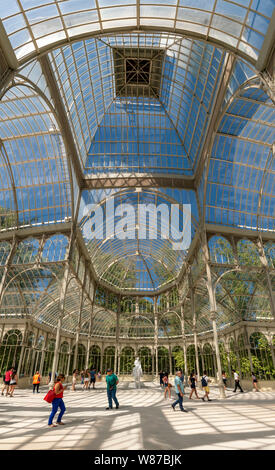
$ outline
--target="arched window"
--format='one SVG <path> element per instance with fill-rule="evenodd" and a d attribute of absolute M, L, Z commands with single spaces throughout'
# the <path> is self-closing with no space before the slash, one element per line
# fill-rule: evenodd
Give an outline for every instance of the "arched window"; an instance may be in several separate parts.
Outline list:
<path fill-rule="evenodd" d="M 127 375 L 131 375 L 133 370 L 135 357 L 135 353 L 132 347 L 126 347 L 122 349 L 120 357 L 120 373 L 123 374 Z"/>
<path fill-rule="evenodd" d="M 270 380 L 275 378 L 275 366 L 272 360 L 271 349 L 267 339 L 264 334 L 259 332 L 255 332 L 249 337 L 252 359 L 253 371 L 259 379 L 264 380 Z"/>
<path fill-rule="evenodd" d="M 187 366 L 188 374 L 190 374 L 192 370 L 196 371 L 196 363 L 195 350 L 195 346 L 193 345 L 189 345 L 187 348 Z"/>
<path fill-rule="evenodd" d="M 245 377 L 249 377 L 251 373 L 251 369 L 250 362 L 248 357 L 248 353 L 247 348 L 245 344 L 245 338 L 243 334 L 240 334 L 238 338 L 238 353 L 240 361 L 241 369 L 241 374 L 243 378 Z"/>
<path fill-rule="evenodd" d="M 152 372 L 152 357 L 150 349 L 147 347 L 143 347 L 138 350 L 138 356 L 140 360 L 143 373 L 144 374 L 151 374 Z"/>
<path fill-rule="evenodd" d="M 175 346 L 172 350 L 172 369 L 174 369 L 170 372 L 174 374 L 176 371 L 177 370 L 181 369 L 184 373 L 184 356 L 182 347 L 178 346 Z"/>
<path fill-rule="evenodd" d="M 234 256 L 232 247 L 228 240 L 223 237 L 219 236 L 212 236 L 208 242 L 209 252 L 211 261 L 215 263 L 224 264 L 234 264 Z"/>
<path fill-rule="evenodd" d="M 84 345 L 80 343 L 81 344 L 78 344 L 77 352 L 77 356 L 75 368 L 79 370 L 80 373 L 83 370 L 85 370 L 86 356 L 86 349 Z M 74 345 L 72 349 L 72 360 L 70 366 L 70 374 L 72 374 L 74 367 L 74 357 L 76 345 Z"/>
<path fill-rule="evenodd" d="M 44 376 L 48 376 L 49 372 L 51 372 L 53 362 L 55 346 L 55 339 L 50 339 L 46 345 L 46 349 L 44 362 L 43 373 Z"/>
<path fill-rule="evenodd" d="M 70 358 L 69 349 L 69 345 L 65 340 L 60 346 L 60 350 L 58 360 L 58 365 L 57 367 L 58 373 L 62 373 L 65 375 L 67 375 L 68 366 L 68 362 Z"/>
<path fill-rule="evenodd" d="M 63 235 L 59 234 L 51 237 L 46 241 L 43 249 L 42 256 L 42 261 L 47 262 L 54 262 L 60 261 L 65 259 L 66 253 L 66 249 L 68 245 L 68 238 Z"/>
<path fill-rule="evenodd" d="M 229 344 L 230 352 L 229 350 L 229 355 L 231 367 L 231 369 L 233 369 L 239 372 L 241 372 L 242 371 L 238 370 L 237 349 L 236 344 L 234 339 L 232 338 L 231 337 Z"/>
<path fill-rule="evenodd" d="M 158 348 L 158 369 L 159 373 L 160 371 L 169 372 L 170 374 L 169 357 L 169 352 L 167 348 L 162 346 Z"/>
<path fill-rule="evenodd" d="M 101 356 L 101 351 L 99 346 L 95 345 L 92 345 L 89 352 L 89 366 L 90 368 L 94 367 L 98 372 L 100 370 Z"/>
<path fill-rule="evenodd" d="M 22 333 L 18 330 L 14 329 L 7 332 L 4 336 L 2 343 L 0 347 L 0 369 L 2 376 L 6 372 L 7 368 L 14 366 L 16 369 L 18 366 L 21 351 L 22 337 Z"/>
<path fill-rule="evenodd" d="M 19 264 L 34 263 L 36 260 L 38 254 L 39 246 L 39 241 L 36 239 L 26 239 L 19 243 L 16 249 L 16 251 L 12 259 L 12 264 Z"/>
<path fill-rule="evenodd" d="M 237 245 L 238 256 L 239 262 L 242 265 L 258 266 L 260 267 L 261 266 L 261 262 L 259 257 L 259 253 L 256 246 L 252 241 L 246 240 L 240 240 Z"/>
<path fill-rule="evenodd" d="M 275 243 L 271 241 L 265 243 L 264 246 L 265 255 L 267 259 L 268 265 L 273 268 L 275 268 Z"/>
<path fill-rule="evenodd" d="M 159 324 L 159 336 L 162 337 L 176 337 L 180 336 L 181 332 L 181 322 L 179 316 L 174 312 L 167 312 L 160 317 Z"/>
<path fill-rule="evenodd" d="M 227 375 L 231 375 L 231 371 L 229 367 L 227 353 L 226 353 L 224 344 L 221 340 L 221 342 L 219 342 L 219 350 L 221 362 L 222 371 L 223 370 L 225 371 Z"/>
<path fill-rule="evenodd" d="M 213 350 L 210 344 L 205 344 L 203 348 L 204 370 L 205 369 L 208 376 L 212 377 L 216 377 L 216 373 L 215 358 Z"/>
<path fill-rule="evenodd" d="M 0 264 L 1 266 L 5 265 L 6 262 L 11 248 L 11 245 L 7 242 L 1 242 L 0 245 Z"/>
<path fill-rule="evenodd" d="M 104 349 L 103 360 L 103 369 L 101 372 L 102 374 L 106 374 L 107 369 L 110 368 L 114 370 L 115 351 L 115 347 L 111 346 Z"/>

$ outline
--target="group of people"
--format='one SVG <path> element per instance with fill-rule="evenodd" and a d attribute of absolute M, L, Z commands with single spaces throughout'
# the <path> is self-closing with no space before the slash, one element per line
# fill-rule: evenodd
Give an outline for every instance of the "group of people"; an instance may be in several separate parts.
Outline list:
<path fill-rule="evenodd" d="M 66 410 L 63 398 L 63 392 L 68 387 L 63 385 L 65 378 L 64 374 L 55 374 L 54 387 L 53 385 L 54 398 L 52 402 L 52 408 L 48 423 L 48 427 L 55 427 L 59 425 L 64 425 L 62 418 Z M 96 379 L 101 380 L 101 372 L 96 373 L 95 366 L 80 372 L 76 369 L 73 371 L 72 388 L 74 392 L 78 375 L 81 375 L 81 383 L 84 389 L 89 389 L 91 385 L 95 388 Z M 106 379 L 108 406 L 105 410 L 112 410 L 114 403 L 117 410 L 120 406 L 116 396 L 117 386 L 119 382 L 118 378 L 111 368 L 106 371 Z M 192 399 L 193 393 L 199 399 L 210 401 L 209 395 L 210 391 L 209 386 L 210 380 L 205 370 L 201 379 L 201 383 L 204 393 L 204 397 L 199 397 L 197 391 L 197 377 L 193 369 L 188 378 L 188 382 L 190 386 L 190 392 L 189 399 Z M 177 370 L 174 381 L 175 391 L 177 398 L 171 405 L 174 411 L 177 404 L 182 412 L 188 412 L 183 406 L 183 397 L 185 393 L 184 386 L 184 376 L 182 370 Z M 15 367 L 9 367 L 3 377 L 2 396 L 6 389 L 6 395 L 12 397 L 18 381 L 17 375 Z M 169 376 L 168 372 L 161 371 L 159 374 L 160 378 L 160 384 L 164 389 L 164 397 L 166 400 L 168 392 L 168 396 L 172 401 L 171 394 L 172 385 L 169 381 Z M 36 371 L 33 377 L 33 393 L 39 393 L 39 388 L 41 381 L 40 371 Z M 243 390 L 240 384 L 239 374 L 234 370 L 232 370 L 234 375 L 235 387 L 233 391 L 235 393 L 238 387 L 243 394 Z M 252 371 L 252 376 L 253 388 L 258 392 L 257 379 L 256 375 Z M 227 388 L 227 374 L 222 370 L 222 378 L 225 390 Z M 59 408 L 60 410 L 56 424 L 53 424 L 53 419 Z M 50 372 L 48 384 L 52 378 Z"/>
<path fill-rule="evenodd" d="M 188 378 L 188 382 L 191 388 L 190 392 L 189 399 L 191 399 L 194 392 L 197 399 L 212 401 L 209 397 L 210 390 L 208 385 L 211 381 L 207 375 L 207 371 L 204 371 L 204 374 L 201 379 L 202 387 L 205 393 L 203 397 L 198 397 L 196 382 L 197 384 L 197 377 L 194 372 L 193 370 Z M 175 391 L 179 398 L 171 405 L 174 410 L 177 404 L 179 404 L 180 410 L 186 412 L 182 405 L 183 397 L 185 393 L 184 388 L 184 376 L 182 370 L 178 370 L 174 379 Z M 169 381 L 169 376 L 168 372 L 161 371 L 159 374 L 160 376 L 160 384 L 164 389 L 164 397 L 166 400 L 168 394 L 169 399 L 172 400 L 171 395 L 172 384 Z"/>
<path fill-rule="evenodd" d="M 93 365 L 90 369 L 86 369 L 81 371 L 80 373 L 78 369 L 73 369 L 72 380 L 72 391 L 76 391 L 76 386 L 78 377 L 80 376 L 81 380 L 82 389 L 85 390 L 90 389 L 91 385 L 94 390 L 96 381 L 101 381 L 101 373 L 100 371 L 96 372 L 96 369 Z"/>
<path fill-rule="evenodd" d="M 3 378 L 2 394 L 3 396 L 6 389 L 6 396 L 8 396 L 13 397 L 14 391 L 16 386 L 18 382 L 18 378 L 16 368 L 14 367 L 9 367 L 3 377 Z"/>
<path fill-rule="evenodd" d="M 57 378 L 55 379 L 55 383 L 53 387 L 53 391 L 55 396 L 52 402 L 52 410 L 48 422 L 48 427 L 57 427 L 58 425 L 62 425 L 66 424 L 61 420 L 66 410 L 65 405 L 63 399 L 63 393 L 67 386 L 62 386 L 65 380 L 65 376 L 63 374 L 59 374 Z M 119 403 L 116 396 L 117 386 L 118 382 L 119 382 L 118 378 L 114 373 L 112 369 L 108 369 L 106 373 L 107 394 L 108 402 L 108 406 L 105 410 L 109 410 L 113 409 L 113 401 L 117 410 L 119 407 Z M 55 425 L 53 422 L 54 417 L 56 414 L 59 408 L 60 410 L 59 414 Z M 85 372 L 84 374 L 84 386 L 85 384 Z"/>

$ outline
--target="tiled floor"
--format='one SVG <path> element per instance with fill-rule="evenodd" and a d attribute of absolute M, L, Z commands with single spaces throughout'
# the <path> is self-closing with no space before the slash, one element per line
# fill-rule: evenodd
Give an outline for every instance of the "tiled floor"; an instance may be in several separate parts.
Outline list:
<path fill-rule="evenodd" d="M 188 400 L 188 389 L 183 402 L 189 413 L 182 413 L 178 410 L 174 412 L 171 407 L 172 401 L 163 399 L 163 393 L 157 385 L 146 382 L 140 390 L 136 390 L 133 383 L 126 382 L 120 384 L 117 395 L 121 406 L 119 410 L 106 411 L 107 397 L 104 383 L 98 385 L 96 390 L 82 391 L 80 387 L 75 393 L 69 390 L 64 393 L 64 400 L 67 410 L 64 416 L 65 427 L 48 428 L 47 421 L 51 408 L 43 399 L 47 388 L 42 388 L 40 394 L 33 394 L 31 390 L 16 390 L 13 398 L 0 396 L 0 450 L 25 449 L 73 449 L 106 450 L 117 449 L 121 450 L 194 449 L 275 449 L 275 392 L 249 392 L 242 394 L 228 391 L 226 400 L 219 400 L 217 391 L 212 386 L 211 393 L 212 402 L 205 403 L 200 400 Z"/>

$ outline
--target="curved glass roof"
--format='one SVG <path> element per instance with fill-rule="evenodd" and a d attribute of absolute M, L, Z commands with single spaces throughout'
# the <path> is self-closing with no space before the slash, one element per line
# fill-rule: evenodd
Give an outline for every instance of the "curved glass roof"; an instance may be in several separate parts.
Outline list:
<path fill-rule="evenodd" d="M 66 42 L 79 36 L 118 31 L 125 29 L 139 30 L 143 29 L 152 30 L 166 30 L 207 39 L 225 45 L 255 62 L 263 43 L 274 7 L 274 0 L 261 1 L 257 0 L 154 0 L 18 0 L 10 0 L 2 10 L 1 17 L 10 41 L 18 59 L 24 60 L 29 57 L 51 47 L 57 43 Z"/>
<path fill-rule="evenodd" d="M 190 243 L 194 237 L 198 221 L 198 216 L 196 208 L 196 199 L 194 191 L 152 190 L 131 190 L 113 191 L 104 197 L 97 191 L 83 191 L 79 215 L 79 223 L 95 270 L 99 278 L 111 285 L 124 290 L 153 291 L 174 281 L 182 268 L 188 250 L 173 250 L 173 237 L 164 239 L 162 235 L 169 228 L 171 204 L 188 204 L 193 210 L 189 235 L 189 227 L 179 227 L 185 237 L 190 237 Z M 91 220 L 93 216 L 86 210 L 93 204 L 99 204 L 110 226 L 115 225 L 115 235 L 107 236 L 104 226 L 105 217 L 102 218 L 102 224 L 96 226 L 91 235 Z M 161 222 L 154 218 L 154 207 L 169 208 L 169 213 L 162 213 Z M 140 206 L 148 206 L 148 217 L 151 216 L 151 222 L 146 220 L 139 211 Z M 127 226 L 120 222 L 122 213 L 128 208 Z M 115 210 L 109 215 L 107 205 L 111 201 Z M 127 228 L 127 235 L 123 232 Z M 102 239 L 99 238 L 102 231 Z"/>
<path fill-rule="evenodd" d="M 1 212 L 5 217 L 2 228 L 14 228 L 22 226 L 62 222 L 71 218 L 71 194 L 68 165 L 63 143 L 52 109 L 27 82 L 21 81 L 9 88 L 4 95 L 0 103 L 0 140 L 1 144 L 0 153 L 0 175 L 1 183 L 0 196 Z"/>
<path fill-rule="evenodd" d="M 97 284 L 110 289 L 108 301 L 95 307 L 94 334 L 115 337 L 116 317 L 119 295 L 158 295 L 158 306 L 162 321 L 159 327 L 159 336 L 176 337 L 180 327 L 178 302 L 168 308 L 161 294 L 179 283 L 184 303 L 187 334 L 192 334 L 192 313 L 187 277 L 192 277 L 199 331 L 211 330 L 210 309 L 205 282 L 205 266 L 198 237 L 203 226 L 216 227 L 240 234 L 274 234 L 274 95 L 268 85 L 266 76 L 257 70 L 257 58 L 267 53 L 265 39 L 272 36 L 275 0 L 139 0 L 9 0 L 1 11 L 0 46 L 3 87 L 0 92 L 0 236 L 11 241 L 13 230 L 29 227 L 28 236 L 50 225 L 77 227 L 82 252 L 74 266 L 75 273 L 68 287 L 64 308 L 64 330 L 72 333 L 79 325 L 79 309 L 82 301 L 81 333 L 88 335 L 92 297 L 82 300 L 79 282 L 86 283 L 84 257 L 90 261 Z M 35 315 L 36 321 L 56 327 L 68 239 L 57 234 L 41 245 L 41 239 L 28 239 L 20 243 L 9 261 L 11 245 L 5 241 L 0 243 L 0 272 L 5 278 L 1 315 Z M 248 271 L 225 273 L 224 260 L 232 267 L 246 259 L 245 250 L 252 251 L 240 244 L 235 255 L 223 241 L 223 257 L 210 260 L 216 291 L 219 329 L 229 322 L 272 316 L 267 292 L 254 269 L 262 267 L 255 262 L 246 265 Z M 138 219 L 139 204 L 166 204 L 170 211 L 173 204 L 191 205 L 190 249 L 172 250 L 172 236 L 162 240 L 160 226 L 151 227 L 147 219 Z M 119 221 L 125 206 L 131 207 L 128 231 L 136 236 L 125 236 L 123 225 L 118 225 L 117 238 L 105 234 L 98 240 L 91 234 L 92 205 L 100 207 L 106 216 L 106 203 L 113 201 L 115 212 L 107 221 L 112 225 Z M 122 312 L 121 337 L 153 337 L 152 303 L 143 308 Z M 268 268 L 273 268 L 274 249 L 265 246 Z M 4 266 L 7 261 L 11 264 L 6 279 Z M 145 240 L 138 236 L 145 231 L 150 235 Z M 112 305 L 110 291 L 118 296 Z M 4 64 L 13 62 L 13 71 Z M 208 245 L 214 250 L 214 240 Z M 166 215 L 165 224 L 171 222 Z"/>

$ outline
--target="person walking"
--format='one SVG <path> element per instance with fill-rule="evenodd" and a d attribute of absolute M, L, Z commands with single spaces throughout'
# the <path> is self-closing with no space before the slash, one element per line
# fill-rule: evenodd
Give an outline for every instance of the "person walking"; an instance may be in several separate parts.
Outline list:
<path fill-rule="evenodd" d="M 73 372 L 72 379 L 72 391 L 76 391 L 76 386 L 78 371 L 76 368 Z"/>
<path fill-rule="evenodd" d="M 190 375 L 188 380 L 190 385 L 191 389 L 189 397 L 189 399 L 193 399 L 192 398 L 193 393 L 195 393 L 197 399 L 201 398 L 198 395 L 196 387 L 197 377 L 195 374 L 195 371 L 193 370 Z"/>
<path fill-rule="evenodd" d="M 4 381 L 1 393 L 3 396 L 4 394 L 5 389 L 7 389 L 6 394 L 7 397 L 9 393 L 9 388 L 10 384 L 11 376 L 13 372 L 13 367 L 9 367 L 6 371 L 6 372 L 3 379 L 4 379 Z"/>
<path fill-rule="evenodd" d="M 18 382 L 18 378 L 16 369 L 13 368 L 12 375 L 11 373 L 10 380 L 9 393 L 10 397 L 13 397 L 14 391 L 16 386 Z"/>
<path fill-rule="evenodd" d="M 169 382 L 169 377 L 168 372 L 166 372 L 163 377 L 164 391 L 164 399 L 168 398 L 167 397 L 167 393 L 168 391 L 168 396 L 170 400 L 172 399 L 171 396 L 171 390 L 172 386 Z"/>
<path fill-rule="evenodd" d="M 40 394 L 39 389 L 39 388 L 41 380 L 41 374 L 40 376 L 39 371 L 36 371 L 33 377 L 33 393 L 35 393 L 35 388 L 38 394 L 39 392 Z"/>
<path fill-rule="evenodd" d="M 226 390 L 227 386 L 227 375 L 225 371 L 222 371 L 222 379 L 224 386 L 224 390 Z"/>
<path fill-rule="evenodd" d="M 164 386 L 163 380 L 164 374 L 164 372 L 162 371 L 159 372 L 160 381 L 160 385 L 161 387 Z"/>
<path fill-rule="evenodd" d="M 239 388 L 241 393 L 243 393 L 243 390 L 240 384 L 240 380 L 239 375 L 233 368 L 232 371 L 234 374 L 235 387 L 233 391 L 234 392 L 236 392 L 237 388 Z"/>
<path fill-rule="evenodd" d="M 63 391 L 68 387 L 63 387 L 63 383 L 65 379 L 65 375 L 63 374 L 59 374 L 54 385 L 53 390 L 55 394 L 55 398 L 52 402 L 52 411 L 49 417 L 48 424 L 49 427 L 55 427 L 58 425 L 62 425 L 66 424 L 61 421 L 62 417 L 66 410 L 65 405 L 63 401 Z M 58 408 L 60 408 L 60 412 L 57 419 L 57 424 L 53 424 L 53 419 L 58 410 Z"/>
<path fill-rule="evenodd" d="M 119 381 L 117 376 L 113 373 L 112 369 L 108 369 L 107 372 L 106 378 L 107 388 L 107 392 L 108 402 L 109 406 L 105 409 L 107 410 L 111 410 L 113 408 L 112 403 L 112 401 L 114 401 L 117 409 L 119 408 L 119 403 L 116 397 L 116 387 Z"/>
<path fill-rule="evenodd" d="M 95 367 L 92 367 L 90 371 L 90 383 L 89 388 L 91 387 L 91 383 L 92 385 L 93 390 L 95 388 L 96 376 L 96 371 Z"/>
<path fill-rule="evenodd" d="M 258 384 L 257 386 L 258 381 L 256 376 L 254 372 L 252 372 L 252 379 L 253 387 L 257 393 L 258 391 L 259 393 Z"/>
<path fill-rule="evenodd" d="M 52 374 L 51 370 L 48 374 L 47 382 L 47 386 L 51 381 Z M 55 374 L 55 379 L 56 379 L 58 375 L 56 371 Z"/>
<path fill-rule="evenodd" d="M 182 381 L 181 380 L 182 372 L 177 370 L 174 382 L 175 386 L 175 390 L 178 396 L 178 399 L 171 405 L 174 411 L 177 404 L 179 404 L 180 410 L 180 411 L 185 412 L 187 412 L 186 408 L 185 410 L 182 404 L 183 402 L 184 389 L 184 385 Z"/>
<path fill-rule="evenodd" d="M 208 378 L 206 370 L 202 373 L 204 374 L 201 379 L 202 387 L 205 393 L 205 394 L 202 398 L 202 399 L 204 402 L 206 398 L 208 402 L 213 400 L 209 399 L 209 392 L 210 394 L 209 383 L 212 381 Z"/>
<path fill-rule="evenodd" d="M 88 388 L 90 381 L 90 374 L 88 369 L 87 368 L 84 372 L 84 379 L 83 390 L 88 390 Z"/>

